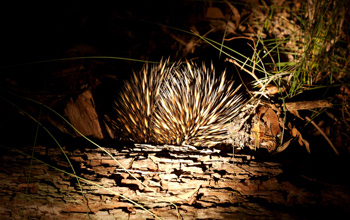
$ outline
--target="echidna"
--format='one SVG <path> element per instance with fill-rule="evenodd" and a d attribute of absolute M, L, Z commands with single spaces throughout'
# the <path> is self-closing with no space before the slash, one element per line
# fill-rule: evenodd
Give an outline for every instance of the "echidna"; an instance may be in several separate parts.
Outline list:
<path fill-rule="evenodd" d="M 139 143 L 172 144 L 179 145 L 212 146 L 220 143 L 227 138 L 227 127 L 236 115 L 242 103 L 242 96 L 238 94 L 238 88 L 234 88 L 234 82 L 231 80 L 227 80 L 225 70 L 220 76 L 216 77 L 213 64 L 209 70 L 203 62 L 202 68 L 192 63 L 181 64 L 180 62 L 170 65 L 168 60 L 150 67 L 146 64 L 140 72 L 135 72 L 130 80 L 126 82 L 115 103 L 116 116 L 115 122 L 116 126 L 115 129 L 122 135 L 124 139 Z"/>

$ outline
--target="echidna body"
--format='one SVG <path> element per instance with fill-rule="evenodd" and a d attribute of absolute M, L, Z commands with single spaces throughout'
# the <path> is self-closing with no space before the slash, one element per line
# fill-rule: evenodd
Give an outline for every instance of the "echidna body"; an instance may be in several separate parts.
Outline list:
<path fill-rule="evenodd" d="M 124 138 L 140 143 L 172 144 L 179 145 L 212 146 L 224 141 L 227 137 L 227 126 L 233 120 L 237 113 L 242 102 L 242 96 L 237 94 L 238 88 L 234 88 L 234 82 L 226 79 L 225 71 L 218 77 L 215 76 L 215 71 L 212 64 L 210 69 L 203 64 L 200 68 L 190 63 L 182 64 L 178 63 L 171 65 L 166 61 L 154 66 L 149 71 L 147 63 L 140 73 L 134 73 L 132 78 L 125 86 L 116 102 L 117 121 L 118 129 L 122 131 Z"/>

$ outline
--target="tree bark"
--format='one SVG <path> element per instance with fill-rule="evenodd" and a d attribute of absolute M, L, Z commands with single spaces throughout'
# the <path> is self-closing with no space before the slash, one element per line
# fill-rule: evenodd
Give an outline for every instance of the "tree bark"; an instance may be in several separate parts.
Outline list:
<path fill-rule="evenodd" d="M 258 161 L 251 156 L 218 149 L 203 149 L 184 147 L 135 145 L 137 146 L 120 150 L 105 148 L 112 155 L 139 180 L 136 180 L 105 152 L 98 148 L 64 149 L 78 175 L 86 180 L 80 179 L 81 190 L 75 177 L 35 160 L 30 168 L 30 157 L 8 149 L 4 150 L 1 160 L 0 175 L 1 179 L 0 192 L 2 199 L 0 203 L 0 219 L 145 219 L 154 219 L 158 217 L 162 219 L 313 219 L 330 213 L 335 217 L 349 215 L 349 186 L 321 182 L 302 176 L 287 176 L 279 163 Z M 60 150 L 42 146 L 37 146 L 34 155 L 52 166 L 71 172 L 71 168 Z M 30 171 L 30 180 L 26 179 Z M 125 197 L 138 204 L 131 203 Z"/>

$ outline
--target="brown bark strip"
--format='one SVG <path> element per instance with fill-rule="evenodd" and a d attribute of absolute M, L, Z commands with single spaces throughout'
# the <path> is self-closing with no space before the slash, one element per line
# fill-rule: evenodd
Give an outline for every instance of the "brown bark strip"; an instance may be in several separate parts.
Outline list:
<path fill-rule="evenodd" d="M 184 219 L 296 219 L 300 218 L 299 214 L 305 211 L 314 217 L 320 215 L 318 210 L 324 210 L 328 207 L 337 207 L 337 211 L 332 211 L 332 214 L 350 213 L 348 196 L 349 188 L 345 186 L 317 181 L 307 177 L 294 175 L 289 178 L 278 163 L 252 160 L 251 156 L 221 152 L 219 149 L 206 149 L 198 150 L 194 148 L 184 147 L 158 146 L 154 148 L 148 148 L 142 145 L 131 148 L 125 148 L 119 151 L 112 148 L 105 149 L 116 157 L 122 164 L 129 164 L 129 168 L 147 187 L 134 179 L 127 173 L 121 170 L 111 158 L 99 149 L 86 148 L 81 150 L 75 149 L 67 152 L 80 176 L 101 185 L 109 190 L 81 181 L 83 191 L 88 203 L 91 219 L 150 219 L 154 218 L 151 214 L 132 204 L 118 195 L 118 193 L 136 202 L 163 219 L 178 219 L 178 214 Z M 34 160 L 28 194 L 24 194 L 27 181 L 26 176 L 29 170 L 30 159 L 11 151 L 4 151 L 0 159 L 3 163 L 0 167 L 0 219 L 31 219 L 35 218 L 48 219 L 89 219 L 80 190 L 74 177 L 64 174 Z M 50 164 L 66 164 L 60 150 L 38 146 L 35 154 L 46 158 Z M 171 205 L 170 201 L 174 202 L 178 209 Z M 299 207 L 299 211 L 295 213 L 295 207 Z M 66 171 L 70 171 L 69 167 L 64 166 Z"/>
<path fill-rule="evenodd" d="M 289 111 L 303 110 L 319 108 L 328 108 L 333 107 L 332 103 L 326 100 L 318 100 L 314 101 L 306 101 L 294 102 L 286 103 L 286 109 Z"/>
<path fill-rule="evenodd" d="M 96 113 L 94 100 L 90 90 L 88 90 L 83 93 L 79 95 L 76 101 L 70 100 L 67 104 L 65 109 L 65 113 L 69 119 L 71 123 L 79 132 L 85 136 L 92 136 L 99 139 L 103 138 L 101 127 L 98 118 L 98 114 Z M 82 135 L 76 132 L 77 137 Z"/>

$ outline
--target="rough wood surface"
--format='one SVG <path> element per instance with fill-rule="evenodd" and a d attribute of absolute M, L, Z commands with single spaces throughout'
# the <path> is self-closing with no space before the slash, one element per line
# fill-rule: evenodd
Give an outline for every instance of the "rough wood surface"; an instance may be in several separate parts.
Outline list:
<path fill-rule="evenodd" d="M 305 110 L 320 108 L 329 108 L 333 107 L 333 104 L 326 100 L 317 100 L 313 101 L 308 101 L 292 102 L 286 103 L 286 108 L 288 111 Z"/>
<path fill-rule="evenodd" d="M 71 123 L 81 134 L 80 134 L 75 131 L 76 134 L 79 138 L 81 135 L 87 136 L 91 136 L 102 140 L 103 136 L 97 113 L 96 114 L 94 98 L 91 93 L 91 90 L 87 90 L 79 95 L 75 101 L 71 98 L 67 104 L 65 109 L 65 113 Z"/>
<path fill-rule="evenodd" d="M 81 181 L 82 189 L 87 202 L 86 206 L 80 189 L 75 178 L 35 160 L 33 162 L 29 184 L 27 178 L 30 168 L 30 158 L 5 149 L 1 158 L 0 175 L 1 179 L 0 190 L 0 219 L 142 219 L 155 219 L 151 214 L 118 195 L 118 193 L 138 203 L 162 219 L 313 219 L 331 213 L 335 217 L 349 215 L 349 186 L 325 183 L 301 176 L 290 176 L 285 174 L 280 164 L 272 162 L 260 162 L 248 155 L 235 154 L 216 149 L 177 148 L 168 146 L 155 148 L 140 145 L 133 148 L 120 150 L 106 149 L 127 169 L 131 171 L 140 181 L 136 180 L 127 173 L 103 150 L 94 148 L 65 149 L 78 175 L 92 182 Z M 35 148 L 35 156 L 54 166 L 72 173 L 71 169 L 59 149 L 40 146 Z M 149 186 L 147 188 L 139 182 Z M 175 203 L 177 208 L 169 202 Z"/>

